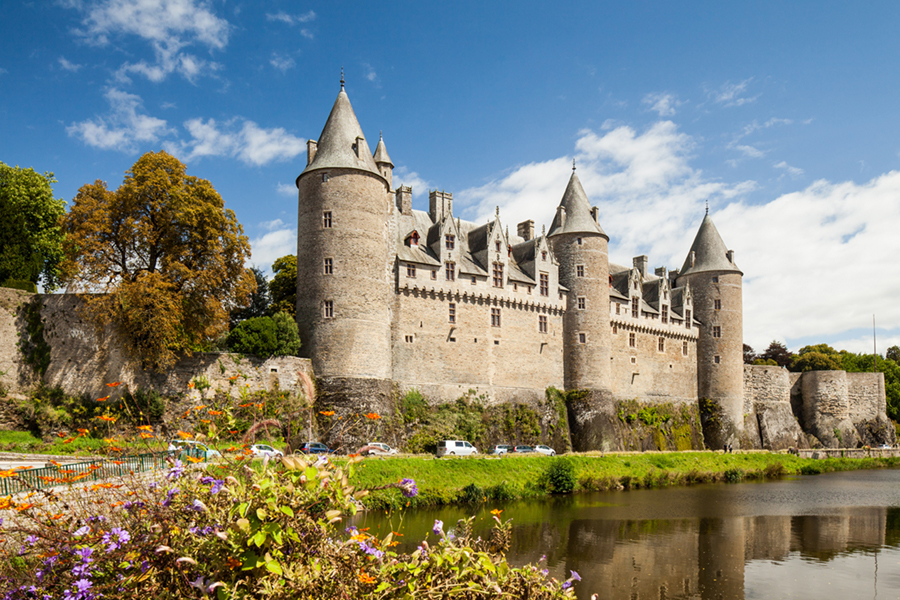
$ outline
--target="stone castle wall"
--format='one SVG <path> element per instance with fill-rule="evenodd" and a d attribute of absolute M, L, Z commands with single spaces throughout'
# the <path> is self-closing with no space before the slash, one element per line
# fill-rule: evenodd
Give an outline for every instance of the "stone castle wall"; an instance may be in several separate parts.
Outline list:
<path fill-rule="evenodd" d="M 849 401 L 850 417 L 854 422 L 876 418 L 880 415 L 886 415 L 886 399 L 884 379 L 883 373 L 846 373 Z"/>
<path fill-rule="evenodd" d="M 790 403 L 791 389 L 791 373 L 781 367 L 765 365 L 744 365 L 744 397 L 743 408 L 745 415 L 754 412 L 754 402 L 781 402 Z"/>

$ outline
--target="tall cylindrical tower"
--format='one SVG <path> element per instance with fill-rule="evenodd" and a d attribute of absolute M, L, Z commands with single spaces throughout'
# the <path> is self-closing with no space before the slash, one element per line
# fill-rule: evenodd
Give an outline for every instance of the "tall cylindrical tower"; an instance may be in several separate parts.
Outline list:
<path fill-rule="evenodd" d="M 697 357 L 698 391 L 705 420 L 704 433 L 708 447 L 715 449 L 727 444 L 740 445 L 744 430 L 743 413 L 743 341 L 742 318 L 742 273 L 734 262 L 733 252 L 727 249 L 708 213 L 704 218 L 685 262 L 677 278 L 677 286 L 689 285 L 693 295 L 694 318 L 700 322 Z"/>
<path fill-rule="evenodd" d="M 297 265 L 297 317 L 304 356 L 311 358 L 316 375 L 321 378 L 387 380 L 391 379 L 391 354 L 389 244 L 389 220 L 392 206 L 388 182 L 375 164 L 343 86 L 319 139 L 308 144 L 308 164 L 296 181 L 299 193 Z"/>
<path fill-rule="evenodd" d="M 564 341 L 564 377 L 566 389 L 605 389 L 609 387 L 611 334 L 610 330 L 608 237 L 597 222 L 597 211 L 591 209 L 588 199 L 574 169 L 548 234 L 553 253 L 559 264 L 559 280 L 568 290 L 567 306 L 563 321 Z"/>

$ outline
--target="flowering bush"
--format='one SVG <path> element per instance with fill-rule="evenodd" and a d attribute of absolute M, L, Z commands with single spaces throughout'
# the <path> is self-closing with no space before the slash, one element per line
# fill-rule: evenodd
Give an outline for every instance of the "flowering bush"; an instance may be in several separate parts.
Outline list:
<path fill-rule="evenodd" d="M 395 552 L 394 532 L 382 539 L 340 525 L 344 516 L 356 514 L 367 491 L 352 486 L 354 461 L 342 467 L 323 459 L 307 461 L 293 455 L 274 462 L 225 461 L 202 466 L 174 461 L 154 478 L 138 475 L 126 480 L 31 493 L 0 499 L 0 600 L 42 598 L 88 600 L 99 598 L 263 598 L 272 600 L 303 598 L 493 598 L 502 595 L 537 599 L 575 597 L 571 586 L 578 574 L 563 583 L 550 579 L 536 567 L 510 568 L 502 555 L 509 545 L 510 521 L 501 521 L 499 511 L 494 512 L 495 526 L 488 539 L 472 538 L 470 522 L 460 521 L 453 535 L 444 533 L 442 524 L 436 523 L 432 543 L 425 539 L 410 555 Z M 408 498 L 418 494 L 416 481 L 404 479 L 391 486 Z"/>

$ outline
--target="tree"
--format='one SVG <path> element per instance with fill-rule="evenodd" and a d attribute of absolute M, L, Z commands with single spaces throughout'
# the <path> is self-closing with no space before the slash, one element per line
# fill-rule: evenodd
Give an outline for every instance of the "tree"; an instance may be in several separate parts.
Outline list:
<path fill-rule="evenodd" d="M 268 282 L 263 271 L 256 267 L 252 267 L 251 270 L 255 279 L 256 285 L 256 291 L 250 294 L 247 306 L 239 308 L 233 311 L 230 316 L 230 328 L 233 329 L 237 324 L 246 319 L 265 316 L 269 314 L 270 305 L 271 301 Z"/>
<path fill-rule="evenodd" d="M 785 367 L 790 367 L 792 363 L 793 355 L 786 347 L 785 345 L 775 340 L 773 340 L 768 347 L 765 352 L 761 354 L 758 358 L 763 361 L 773 360 L 778 366 Z"/>
<path fill-rule="evenodd" d="M 284 312 L 294 316 L 296 304 L 297 272 L 296 255 L 286 255 L 275 260 L 272 266 L 274 276 L 269 286 L 271 297 L 270 313 Z"/>
<path fill-rule="evenodd" d="M 65 213 L 65 200 L 54 198 L 51 184 L 56 182 L 51 172 L 40 174 L 29 168 L 11 167 L 0 161 L 0 215 L 4 215 L 0 222 L 0 284 L 9 280 L 22 280 L 37 284 L 40 280 L 46 291 L 51 291 L 59 285 L 59 264 L 62 258 L 61 246 L 63 237 L 59 222 Z"/>
<path fill-rule="evenodd" d="M 841 370 L 841 365 L 835 357 L 838 354 L 831 355 L 820 352 L 813 351 L 803 353 L 795 356 L 791 367 L 791 371 L 798 372 L 829 370 Z"/>
<path fill-rule="evenodd" d="M 250 354 L 260 357 L 267 358 L 271 356 L 294 356 L 298 354 L 301 346 L 297 324 L 293 317 L 283 312 L 278 312 L 272 317 L 267 316 L 250 318 L 239 323 L 229 334 L 226 342 L 230 350 L 243 354 Z"/>
<path fill-rule="evenodd" d="M 754 350 L 751 346 L 747 344 L 743 344 L 743 360 L 744 364 L 752 365 L 758 357 Z"/>
<path fill-rule="evenodd" d="M 113 324 L 146 366 L 159 369 L 172 364 L 180 355 L 188 354 L 226 332 L 229 312 L 245 303 L 255 284 L 253 273 L 242 266 L 250 255 L 250 245 L 233 211 L 224 208 L 224 202 L 209 181 L 186 175 L 185 165 L 165 152 L 145 154 L 134 164 L 117 190 L 111 192 L 101 180 L 81 187 L 62 226 L 66 235 L 64 271 L 67 282 L 77 290 L 105 293 L 91 295 L 87 301 L 88 314 L 99 327 Z"/>
<path fill-rule="evenodd" d="M 895 345 L 888 348 L 885 354 L 885 359 L 891 360 L 900 365 L 900 347 Z"/>

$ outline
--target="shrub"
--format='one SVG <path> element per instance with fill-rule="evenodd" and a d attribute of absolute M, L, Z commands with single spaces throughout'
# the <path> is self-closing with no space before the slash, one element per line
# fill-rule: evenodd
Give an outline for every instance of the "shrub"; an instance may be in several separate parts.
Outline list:
<path fill-rule="evenodd" d="M 743 478 L 744 474 L 742 470 L 737 468 L 733 468 L 725 471 L 724 474 L 724 480 L 729 483 L 739 483 Z"/>
<path fill-rule="evenodd" d="M 410 389 L 402 398 L 400 404 L 401 415 L 405 423 L 413 423 L 424 418 L 427 413 L 427 404 L 423 395 L 416 389 Z"/>
<path fill-rule="evenodd" d="M 460 494 L 460 501 L 468 503 L 480 503 L 485 501 L 486 497 L 485 490 L 473 483 L 471 483 L 463 488 Z"/>
<path fill-rule="evenodd" d="M 570 460 L 563 458 L 559 458 L 552 461 L 547 467 L 544 476 L 546 479 L 546 487 L 549 492 L 555 494 L 571 494 L 575 487 L 577 482 L 574 470 L 574 466 Z"/>
<path fill-rule="evenodd" d="M 292 356 L 298 354 L 301 346 L 297 325 L 293 318 L 285 313 L 280 312 L 271 317 L 257 317 L 248 319 L 241 322 L 230 332 L 226 340 L 226 344 L 231 351 L 266 358 L 273 356 Z"/>

